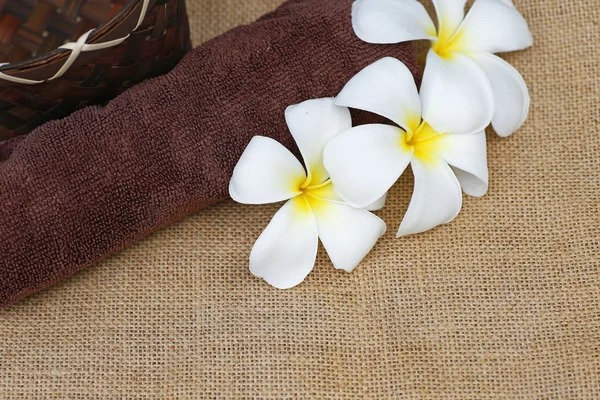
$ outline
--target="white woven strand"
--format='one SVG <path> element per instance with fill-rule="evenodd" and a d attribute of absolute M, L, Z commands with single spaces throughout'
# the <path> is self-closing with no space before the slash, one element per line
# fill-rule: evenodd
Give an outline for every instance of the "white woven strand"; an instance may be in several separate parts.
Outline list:
<path fill-rule="evenodd" d="M 86 42 L 94 30 L 90 30 L 82 35 L 76 42 L 69 42 L 59 47 L 59 49 L 70 50 L 71 52 L 60 69 L 59 69 L 55 75 L 44 81 L 52 81 L 64 75 L 77 59 L 82 52 L 87 52 L 100 50 L 116 46 L 124 42 L 131 34 L 126 35 L 125 37 L 101 43 L 91 44 L 87 44 Z M 16 77 L 0 72 L 0 79 L 20 84 L 27 84 L 31 85 L 45 82 Z M 132 31 L 136 31 L 142 23 L 145 17 L 149 4 L 150 0 L 143 0 L 143 4 L 137 24 Z M 1 63 L 0 68 L 3 66 L 8 65 L 8 63 Z"/>
<path fill-rule="evenodd" d="M 61 49 L 71 50 L 71 53 L 63 65 L 55 75 L 47 80 L 50 81 L 63 76 L 76 60 L 82 52 L 94 51 L 115 46 L 121 43 L 127 39 L 129 35 L 123 38 L 118 39 L 102 43 L 92 44 L 86 44 L 87 38 L 92 34 L 93 30 L 90 30 L 81 36 L 76 43 L 71 42 L 59 47 Z"/>
<path fill-rule="evenodd" d="M 142 23 L 146 15 L 149 4 L 149 0 L 144 0 L 143 3 L 141 12 L 139 17 L 138 22 L 135 27 L 132 31 L 135 31 Z"/>
<path fill-rule="evenodd" d="M 21 78 L 5 74 L 1 72 L 0 73 L 0 79 L 1 79 L 15 83 L 22 84 L 38 84 L 44 82 L 42 81 L 38 81 Z M 10 64 L 8 63 L 0 63 L 0 68 L 3 66 Z"/>

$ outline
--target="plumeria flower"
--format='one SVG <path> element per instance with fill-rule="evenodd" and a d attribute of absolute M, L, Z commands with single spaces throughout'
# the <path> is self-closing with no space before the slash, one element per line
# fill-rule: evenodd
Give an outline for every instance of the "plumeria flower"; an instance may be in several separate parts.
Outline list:
<path fill-rule="evenodd" d="M 526 22 L 510 0 L 477 0 L 465 18 L 464 11 L 466 0 L 433 0 L 438 18 L 437 29 L 424 7 L 415 0 L 357 0 L 353 6 L 353 25 L 355 32 L 362 40 L 372 43 L 395 43 L 423 39 L 431 40 L 432 47 L 428 53 L 421 90 L 424 120 L 435 129 L 442 132 L 469 133 L 481 131 L 491 122 L 496 132 L 501 136 L 508 136 L 516 131 L 524 122 L 528 114 L 530 99 L 527 87 L 521 75 L 511 66 L 493 53 L 521 50 L 531 46 L 533 39 Z"/>
<path fill-rule="evenodd" d="M 349 204 L 359 207 L 372 203 L 386 193 L 410 164 L 415 178 L 415 188 L 409 207 L 398 231 L 398 236 L 420 233 L 451 221 L 458 215 L 462 205 L 462 190 L 470 196 L 484 196 L 488 187 L 488 176 L 485 131 L 469 135 L 461 135 L 436 131 L 432 126 L 421 118 L 422 102 L 412 75 L 403 63 L 393 58 L 385 58 L 367 67 L 350 80 L 335 100 L 337 105 L 369 111 L 385 117 L 398 125 L 372 124 L 355 127 L 333 138 L 324 150 L 324 163 L 339 196 Z"/>
<path fill-rule="evenodd" d="M 285 115 L 288 126 L 300 150 L 306 169 L 289 150 L 273 139 L 257 136 L 250 141 L 234 170 L 229 189 L 231 197 L 238 202 L 246 204 L 263 204 L 287 201 L 274 217 L 255 243 L 250 256 L 250 270 L 256 276 L 281 289 L 291 288 L 301 283 L 312 270 L 316 259 L 319 237 L 336 269 L 351 272 L 371 250 L 377 241 L 386 232 L 386 225 L 381 219 L 364 209 L 354 208 L 344 203 L 337 195 L 322 160 L 324 147 L 329 140 L 352 126 L 350 113 L 347 108 L 334 105 L 332 98 L 308 101 L 288 108 Z M 380 202 L 370 208 L 382 207 L 382 198 L 370 203 Z"/>

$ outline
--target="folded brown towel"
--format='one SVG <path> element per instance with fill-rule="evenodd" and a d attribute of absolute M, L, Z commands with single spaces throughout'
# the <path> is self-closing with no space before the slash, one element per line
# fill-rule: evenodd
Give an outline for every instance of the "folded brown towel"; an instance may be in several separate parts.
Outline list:
<path fill-rule="evenodd" d="M 336 95 L 350 77 L 372 62 L 385 56 L 393 56 L 403 61 L 416 73 L 413 50 L 407 45 L 380 46 L 363 43 L 353 33 L 350 20 L 351 0 L 291 0 L 253 24 L 237 28 L 195 49 L 169 74 L 134 87 L 104 107 L 87 108 L 63 120 L 47 123 L 28 136 L 0 143 L 0 307 L 65 279 L 77 271 L 186 215 L 226 198 L 230 174 L 249 140 L 256 134 L 274 138 L 291 149 L 294 145 L 283 118 L 286 106 L 309 99 Z"/>

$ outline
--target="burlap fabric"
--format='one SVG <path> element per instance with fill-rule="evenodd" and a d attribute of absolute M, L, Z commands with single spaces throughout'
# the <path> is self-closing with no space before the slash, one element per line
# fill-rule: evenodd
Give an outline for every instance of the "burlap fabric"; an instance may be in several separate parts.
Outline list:
<path fill-rule="evenodd" d="M 202 211 L 63 283 L 0 312 L 0 399 L 92 399 L 296 398 L 485 399 L 600 399 L 600 75 L 598 46 L 600 10 L 596 0 L 564 1 L 516 0 L 516 4 L 528 20 L 537 43 L 533 49 L 505 57 L 523 73 L 532 94 L 531 117 L 523 129 L 507 140 L 489 134 L 490 193 L 483 199 L 466 198 L 463 211 L 455 222 L 425 234 L 398 241 L 391 230 L 353 275 L 334 271 L 322 250 L 315 270 L 301 287 L 281 292 L 250 276 L 246 261 L 254 240 L 278 206 L 249 207 L 226 202 Z M 237 24 L 247 22 L 278 5 L 280 0 L 189 0 L 190 15 L 196 44 Z M 394 189 L 382 215 L 393 229 L 400 222 L 412 192 L 412 178 L 408 173 Z"/>

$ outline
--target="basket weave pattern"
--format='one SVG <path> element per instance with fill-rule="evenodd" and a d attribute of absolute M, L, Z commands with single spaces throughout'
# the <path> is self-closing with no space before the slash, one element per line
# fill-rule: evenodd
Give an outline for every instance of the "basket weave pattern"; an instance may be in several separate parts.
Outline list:
<path fill-rule="evenodd" d="M 0 140 L 27 133 L 47 121 L 64 117 L 76 110 L 88 105 L 104 103 L 142 80 L 165 73 L 173 67 L 190 48 L 189 28 L 184 0 L 151 0 L 144 18 L 139 27 L 132 32 L 139 20 L 143 8 L 141 0 L 0 0 L 0 62 L 7 63 L 0 68 L 2 74 L 18 78 L 43 82 L 36 84 L 26 84 L 0 79 Z M 87 41 L 90 45 L 128 37 L 123 43 L 113 47 L 80 54 L 70 68 L 59 78 L 50 80 L 65 62 L 71 51 L 57 48 L 67 42 L 75 42 L 89 30 L 94 30 Z"/>

